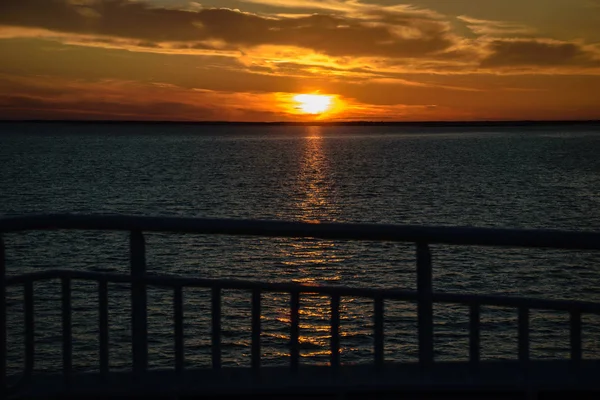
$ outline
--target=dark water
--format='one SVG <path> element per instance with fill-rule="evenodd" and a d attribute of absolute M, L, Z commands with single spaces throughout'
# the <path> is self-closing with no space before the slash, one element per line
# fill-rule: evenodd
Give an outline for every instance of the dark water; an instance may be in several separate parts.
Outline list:
<path fill-rule="evenodd" d="M 490 129 L 486 131 L 468 129 L 408 130 L 395 127 L 241 127 L 2 124 L 0 138 L 0 215 L 60 212 L 272 219 L 583 230 L 600 230 L 600 128 Z M 415 254 L 411 244 L 349 243 L 331 241 L 147 234 L 149 271 L 210 278 L 223 277 L 289 282 L 415 289 Z M 434 290 L 600 301 L 600 255 L 588 252 L 447 246 L 433 246 Z M 128 239 L 126 233 L 72 232 L 34 232 L 6 235 L 7 260 L 10 273 L 57 268 L 127 272 L 128 268 Z M 38 369 L 56 369 L 60 364 L 60 282 L 36 283 L 36 336 Z M 97 363 L 97 298 L 95 284 L 74 282 L 74 363 L 77 368 L 93 369 Z M 250 365 L 250 293 L 227 291 L 223 300 L 224 362 L 230 365 Z M 360 298 L 342 299 L 342 363 L 370 362 L 372 353 L 372 304 Z M 205 290 L 185 290 L 186 363 L 197 367 L 210 365 L 210 294 Z M 301 299 L 302 363 L 327 363 L 329 298 L 307 295 Z M 173 355 L 172 292 L 149 288 L 150 363 L 155 366 L 172 366 Z M 264 365 L 286 364 L 289 338 L 288 295 L 270 293 L 264 297 L 263 348 Z M 416 360 L 416 305 L 390 301 L 386 303 L 386 359 L 399 361 Z M 467 308 L 435 305 L 436 360 L 468 359 Z M 483 309 L 482 358 L 517 358 L 516 311 L 492 307 Z M 532 358 L 564 358 L 568 357 L 568 314 L 532 311 Z M 130 366 L 129 286 L 109 285 L 111 365 L 117 368 Z M 17 369 L 22 361 L 22 288 L 10 288 L 10 368 Z M 600 357 L 600 317 L 584 317 L 584 357 Z"/>

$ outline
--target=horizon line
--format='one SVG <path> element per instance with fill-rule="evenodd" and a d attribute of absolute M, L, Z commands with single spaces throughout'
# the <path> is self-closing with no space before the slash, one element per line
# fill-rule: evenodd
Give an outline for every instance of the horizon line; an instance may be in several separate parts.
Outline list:
<path fill-rule="evenodd" d="M 180 124 L 203 125 L 262 125 L 317 126 L 333 126 L 372 125 L 376 126 L 395 125 L 432 125 L 436 126 L 451 125 L 509 125 L 513 124 L 518 125 L 549 125 L 554 124 L 558 125 L 571 124 L 600 124 L 600 119 L 562 120 L 464 120 L 414 121 L 387 121 L 375 120 L 321 121 L 237 121 L 215 120 L 196 121 L 178 120 L 116 120 L 102 119 L 96 120 L 74 119 L 0 119 L 0 123 L 58 123 L 81 124 Z"/>

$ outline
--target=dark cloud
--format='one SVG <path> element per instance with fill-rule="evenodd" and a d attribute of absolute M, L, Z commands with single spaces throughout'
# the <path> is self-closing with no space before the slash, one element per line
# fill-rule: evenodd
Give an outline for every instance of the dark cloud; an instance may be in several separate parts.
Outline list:
<path fill-rule="evenodd" d="M 102 119 L 106 118 L 117 119 L 164 120 L 172 119 L 183 120 L 214 119 L 218 114 L 214 109 L 175 102 L 160 101 L 140 103 L 105 100 L 64 100 L 23 95 L 0 95 L 0 119 L 29 119 L 33 118 L 54 119 Z"/>
<path fill-rule="evenodd" d="M 283 110 L 273 106 L 274 96 L 267 94 L 231 92 L 205 90 L 186 90 L 175 85 L 163 83 L 145 84 L 128 81 L 71 79 L 34 75 L 22 76 L 0 73 L 0 120 L 11 119 L 108 119 L 153 120 L 218 120 L 259 121 L 289 119 L 296 116 L 286 114 Z"/>
<path fill-rule="evenodd" d="M 584 46 L 577 43 L 545 40 L 494 40 L 489 43 L 490 54 L 482 60 L 481 67 L 504 67 L 527 66 L 542 67 L 565 66 L 596 67 L 600 67 L 600 60 L 594 52 Z"/>
<path fill-rule="evenodd" d="M 77 34 L 92 34 L 139 40 L 147 45 L 159 42 L 191 42 L 221 41 L 230 46 L 249 47 L 261 45 L 282 45 L 304 47 L 329 55 L 405 57 L 421 57 L 450 49 L 454 42 L 447 23 L 436 18 L 423 15 L 412 16 L 408 15 L 383 16 L 375 23 L 349 17 L 326 15 L 313 15 L 294 18 L 269 18 L 224 8 L 194 11 L 158 8 L 144 3 L 125 0 L 96 0 L 92 1 L 56 0 L 5 0 L 0 3 L 0 24 L 46 29 Z"/>
<path fill-rule="evenodd" d="M 53 120 L 125 120 L 158 121 L 170 120 L 174 121 L 223 120 L 248 121 L 269 121 L 282 120 L 282 114 L 274 111 L 256 110 L 248 108 L 240 108 L 228 109 L 224 107 L 205 107 L 198 105 L 192 105 L 174 101 L 154 101 L 139 103 L 114 100 L 73 100 L 63 101 L 50 98 L 34 97 L 26 95 L 0 95 L 0 120 L 44 119 Z"/>

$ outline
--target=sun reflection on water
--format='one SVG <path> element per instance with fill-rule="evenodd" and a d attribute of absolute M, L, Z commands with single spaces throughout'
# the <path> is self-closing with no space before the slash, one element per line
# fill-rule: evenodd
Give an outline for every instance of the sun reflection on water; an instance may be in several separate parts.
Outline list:
<path fill-rule="evenodd" d="M 335 187 L 326 150 L 322 127 L 318 126 L 308 126 L 303 140 L 305 148 L 299 158 L 300 163 L 296 180 L 296 218 L 304 222 L 318 223 L 335 221 L 338 210 L 335 198 Z M 330 241 L 307 238 L 282 242 L 281 251 L 282 267 L 293 282 L 305 285 L 331 284 L 341 280 L 340 265 L 345 259 L 341 254 L 338 243 Z M 299 341 L 301 358 L 309 359 L 319 364 L 327 364 L 329 359 L 331 334 L 330 321 L 330 298 L 313 294 L 303 294 L 300 303 Z M 290 309 L 287 301 L 277 311 L 275 319 L 279 324 L 286 327 L 286 333 L 270 333 L 271 339 L 284 340 L 289 344 Z M 289 357 L 289 353 L 279 352 L 273 355 Z"/>
<path fill-rule="evenodd" d="M 313 222 L 332 221 L 336 219 L 337 210 L 334 193 L 334 183 L 331 174 L 330 162 L 326 152 L 322 131 L 323 127 L 319 126 L 310 126 L 305 129 L 307 129 L 304 143 L 304 150 L 300 161 L 301 163 L 296 182 L 297 193 L 300 200 L 297 204 L 298 214 L 298 218 L 304 221 Z"/>
<path fill-rule="evenodd" d="M 299 159 L 300 164 L 296 182 L 296 216 L 300 221 L 316 223 L 335 221 L 338 211 L 335 199 L 335 187 L 324 142 L 323 127 L 319 126 L 308 126 L 304 138 L 304 150 Z M 316 284 L 320 282 L 340 281 L 341 277 L 335 264 L 338 264 L 344 260 L 335 242 L 307 238 L 306 239 L 287 241 L 282 248 L 282 263 L 291 273 L 293 283 Z M 316 275 L 320 277 L 317 282 Z"/>
<path fill-rule="evenodd" d="M 331 148 L 320 126 L 307 127 L 303 139 L 303 151 L 298 156 L 299 165 L 294 187 L 294 194 L 291 198 L 296 211 L 295 218 L 304 222 L 317 223 L 336 222 L 341 213 L 337 202 L 335 177 L 328 152 Z M 304 285 L 334 285 L 343 281 L 344 267 L 353 257 L 339 242 L 309 238 L 297 239 L 282 239 L 279 244 L 281 270 L 278 274 L 286 281 Z M 331 297 L 307 293 L 300 296 L 299 335 L 300 356 L 306 364 L 326 365 L 330 363 L 331 319 Z M 372 303 L 368 300 L 344 296 L 340 302 L 340 359 L 344 363 L 364 356 L 365 348 L 372 347 Z M 265 294 L 265 311 L 268 316 L 264 322 L 265 355 L 272 360 L 290 357 L 290 293 Z"/>

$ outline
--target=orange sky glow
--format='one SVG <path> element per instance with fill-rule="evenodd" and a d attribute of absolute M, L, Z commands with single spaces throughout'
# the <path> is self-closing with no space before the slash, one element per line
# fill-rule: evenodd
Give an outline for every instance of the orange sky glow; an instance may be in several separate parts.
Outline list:
<path fill-rule="evenodd" d="M 0 5 L 0 119 L 164 120 L 183 121 L 395 121 L 600 119 L 600 0 L 514 0 L 492 1 L 470 0 L 205 0 L 5 0 Z"/>

